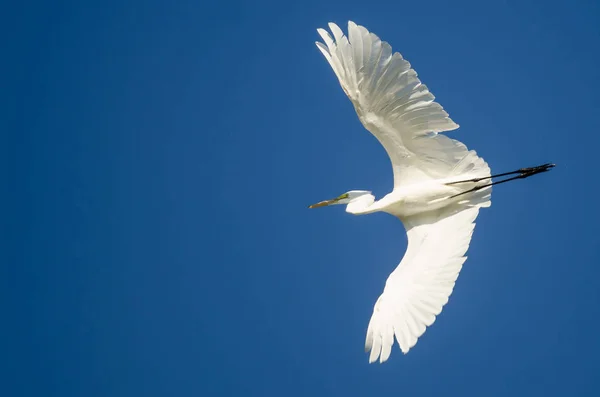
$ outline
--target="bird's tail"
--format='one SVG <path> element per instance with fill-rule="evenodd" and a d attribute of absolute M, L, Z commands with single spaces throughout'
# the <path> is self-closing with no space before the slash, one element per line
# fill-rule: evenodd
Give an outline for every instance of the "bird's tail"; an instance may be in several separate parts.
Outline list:
<path fill-rule="evenodd" d="M 448 179 L 453 179 L 458 180 L 458 178 L 465 180 L 479 178 L 491 177 L 491 171 L 486 161 L 477 155 L 476 151 L 470 150 L 453 168 L 448 176 Z"/>
<path fill-rule="evenodd" d="M 474 182 L 468 186 L 469 189 L 485 184 L 487 180 L 491 175 L 491 171 L 487 163 L 483 158 L 479 157 L 475 151 L 471 150 L 453 168 L 448 178 L 450 184 L 455 181 L 460 180 L 482 179 L 482 182 Z M 465 196 L 464 199 L 458 202 L 460 204 L 468 204 L 469 206 L 484 207 L 491 207 L 491 196 L 492 188 L 489 186 L 472 192 Z"/>

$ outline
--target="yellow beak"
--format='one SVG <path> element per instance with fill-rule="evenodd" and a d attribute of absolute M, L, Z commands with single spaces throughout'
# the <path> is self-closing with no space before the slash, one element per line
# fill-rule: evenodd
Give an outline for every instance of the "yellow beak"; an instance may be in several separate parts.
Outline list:
<path fill-rule="evenodd" d="M 333 204 L 335 204 L 338 200 L 338 198 L 334 199 L 332 199 L 319 202 L 315 204 L 309 206 L 309 208 L 314 208 L 327 206 Z"/>

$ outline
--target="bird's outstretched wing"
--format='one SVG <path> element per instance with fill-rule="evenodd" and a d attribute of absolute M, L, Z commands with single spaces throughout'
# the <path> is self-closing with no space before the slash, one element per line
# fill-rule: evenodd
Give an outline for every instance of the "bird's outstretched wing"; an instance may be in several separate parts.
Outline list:
<path fill-rule="evenodd" d="M 348 24 L 349 40 L 335 23 L 329 23 L 333 39 L 325 29 L 317 29 L 325 43 L 316 43 L 336 74 L 344 91 L 351 100 L 362 123 L 383 145 L 391 160 L 394 174 L 394 187 L 404 184 L 423 182 L 424 180 L 445 178 L 455 165 L 470 153 L 465 145 L 438 133 L 458 128 L 439 104 L 434 101 L 434 97 L 419 79 L 409 63 L 397 52 L 392 54 L 391 46 L 366 29 L 350 21 Z M 471 157 L 477 157 L 473 151 Z M 478 170 L 474 169 L 476 175 Z"/>
<path fill-rule="evenodd" d="M 433 322 L 447 302 L 463 264 L 466 259 L 465 254 L 469 246 L 479 208 L 476 204 L 471 207 L 451 207 L 402 219 L 404 225 L 407 231 L 408 243 L 407 251 L 399 265 L 387 279 L 383 293 L 376 302 L 367 332 L 365 350 L 370 352 L 369 362 L 374 362 L 379 358 L 380 362 L 386 361 L 390 355 L 395 336 L 404 354 L 416 344 L 417 340 Z M 485 198 L 481 206 L 489 205 Z"/>

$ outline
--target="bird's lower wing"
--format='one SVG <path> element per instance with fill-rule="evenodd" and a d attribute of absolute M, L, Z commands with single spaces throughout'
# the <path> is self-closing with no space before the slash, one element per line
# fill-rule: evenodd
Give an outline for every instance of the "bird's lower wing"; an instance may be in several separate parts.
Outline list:
<path fill-rule="evenodd" d="M 398 52 L 393 53 L 390 45 L 363 27 L 348 22 L 348 39 L 336 24 L 329 23 L 334 38 L 324 29 L 317 29 L 325 43 L 316 43 L 336 74 L 343 89 L 352 102 L 362 123 L 383 145 L 391 160 L 394 173 L 394 186 L 419 182 L 428 179 L 440 179 L 446 177 L 453 167 L 470 153 L 464 144 L 437 133 L 458 128 L 427 88 L 419 79 L 409 63 Z"/>
<path fill-rule="evenodd" d="M 371 351 L 369 361 L 374 362 L 379 358 L 380 362 L 387 361 L 396 337 L 402 351 L 406 353 L 415 345 L 418 339 L 433 322 L 447 302 L 463 264 L 466 259 L 465 254 L 468 249 L 480 205 L 470 207 L 449 207 L 442 210 L 407 218 L 402 220 L 407 231 L 408 241 L 407 250 L 401 262 L 388 278 L 383 292 L 377 301 L 368 327 L 365 348 Z M 481 206 L 490 205 L 483 202 Z"/>

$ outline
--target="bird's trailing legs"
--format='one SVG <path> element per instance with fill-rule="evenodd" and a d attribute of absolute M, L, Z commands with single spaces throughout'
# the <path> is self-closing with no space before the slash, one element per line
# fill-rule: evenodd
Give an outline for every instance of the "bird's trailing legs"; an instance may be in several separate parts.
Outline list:
<path fill-rule="evenodd" d="M 450 197 L 452 198 L 479 190 L 491 186 L 499 184 L 518 179 L 523 179 L 539 173 L 548 171 L 556 165 L 554 164 L 548 163 L 539 166 L 519 169 L 515 171 L 498 174 L 485 177 L 446 183 L 446 185 L 453 185 L 463 183 L 474 183 L 489 179 L 516 174 L 518 175 L 502 180 L 488 183 L 488 184 L 478 186 Z"/>

